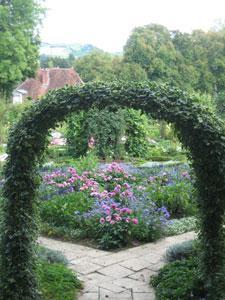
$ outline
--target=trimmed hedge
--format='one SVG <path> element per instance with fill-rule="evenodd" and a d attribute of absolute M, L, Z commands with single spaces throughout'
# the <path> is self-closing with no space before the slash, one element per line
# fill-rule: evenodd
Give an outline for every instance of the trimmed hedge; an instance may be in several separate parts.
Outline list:
<path fill-rule="evenodd" d="M 107 106 L 128 107 L 142 110 L 146 113 L 150 113 L 153 118 L 173 123 L 180 140 L 189 152 L 197 178 L 197 186 L 199 193 L 199 201 L 200 237 L 202 250 L 201 261 L 201 269 L 203 280 L 209 292 L 208 299 L 221 299 L 225 293 L 224 270 L 224 260 L 225 251 L 223 225 L 225 206 L 225 132 L 223 123 L 205 108 L 200 106 L 197 101 L 178 89 L 165 85 L 158 85 L 154 83 L 91 83 L 85 85 L 65 88 L 49 92 L 42 100 L 35 103 L 31 108 L 26 111 L 10 133 L 7 151 L 9 155 L 5 169 L 4 198 L 5 196 L 3 230 L 1 245 L 2 249 L 1 272 L 1 292 L 0 299 L 16 300 L 33 299 L 39 299 L 38 285 L 35 275 L 35 263 L 34 246 L 37 235 L 36 206 L 35 194 L 39 183 L 38 176 L 38 165 L 47 146 L 47 139 L 50 129 L 56 127 L 58 122 L 63 121 L 71 112 L 86 111 L 94 106 L 101 110 Z"/>

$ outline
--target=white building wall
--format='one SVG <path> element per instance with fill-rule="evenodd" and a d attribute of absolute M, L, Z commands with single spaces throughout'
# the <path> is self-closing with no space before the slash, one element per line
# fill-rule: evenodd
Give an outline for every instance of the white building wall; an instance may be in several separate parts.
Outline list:
<path fill-rule="evenodd" d="M 13 96 L 13 104 L 21 104 L 23 101 L 23 95 L 20 93 L 14 93 Z"/>

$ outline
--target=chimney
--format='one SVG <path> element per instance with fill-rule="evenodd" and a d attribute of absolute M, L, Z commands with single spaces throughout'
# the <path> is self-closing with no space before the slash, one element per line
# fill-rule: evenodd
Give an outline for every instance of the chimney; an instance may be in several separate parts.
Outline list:
<path fill-rule="evenodd" d="M 49 78 L 50 80 L 49 73 L 49 69 L 42 69 L 41 72 L 41 82 L 43 87 L 47 87 L 49 84 Z"/>

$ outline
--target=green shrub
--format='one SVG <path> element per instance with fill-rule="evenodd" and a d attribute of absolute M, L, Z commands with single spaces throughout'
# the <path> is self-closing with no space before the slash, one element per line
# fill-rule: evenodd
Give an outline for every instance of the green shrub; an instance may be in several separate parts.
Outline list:
<path fill-rule="evenodd" d="M 98 244 L 101 249 L 108 250 L 119 248 L 123 247 L 128 245 L 131 239 L 131 224 L 121 223 L 116 224 L 112 226 L 110 223 L 106 223 L 102 226 L 98 226 L 98 229 L 97 236 L 101 236 L 98 239 Z"/>
<path fill-rule="evenodd" d="M 38 266 L 38 275 L 40 290 L 42 294 L 43 300 L 72 300 L 77 299 L 77 291 L 82 287 L 80 282 L 74 274 L 68 268 L 61 264 L 51 264 L 41 261 Z"/>
<path fill-rule="evenodd" d="M 225 117 L 225 91 L 220 92 L 218 95 L 217 95 L 215 99 L 216 107 L 217 114 L 224 119 Z"/>
<path fill-rule="evenodd" d="M 2 101 L 0 101 L 0 144 L 8 142 L 7 141 L 7 137 L 9 130 L 10 126 L 12 126 L 19 118 L 24 110 L 30 106 L 30 102 L 27 102 L 22 104 L 18 104 L 16 105 L 11 103 L 7 103 Z"/>
<path fill-rule="evenodd" d="M 59 263 L 65 265 L 69 264 L 68 263 L 68 261 L 66 258 L 62 253 L 62 252 L 50 249 L 45 247 L 39 246 L 37 248 L 37 254 L 38 258 L 45 262 L 52 263 Z"/>
<path fill-rule="evenodd" d="M 110 111 L 107 107 L 107 109 L 100 110 L 93 108 L 86 112 L 83 111 L 78 114 L 69 117 L 67 122 L 68 124 L 67 138 L 69 147 L 70 154 L 76 157 L 84 156 L 89 149 L 88 141 L 92 136 L 95 141 L 94 145 L 97 156 L 104 158 L 109 157 L 118 158 L 124 156 L 124 145 L 120 142 L 125 130 L 124 125 L 124 119 L 123 112 L 120 110 L 117 112 Z"/>
<path fill-rule="evenodd" d="M 151 277 L 151 285 L 155 288 L 157 300 L 185 300 L 190 299 L 197 300 L 202 299 L 205 295 L 203 284 L 200 279 L 198 268 L 198 263 L 196 258 L 191 258 L 173 262 L 165 266 L 159 271 L 158 275 Z"/>
<path fill-rule="evenodd" d="M 62 227 L 60 226 L 67 227 L 73 229 L 80 228 L 82 225 L 82 221 L 78 220 L 76 214 L 75 216 L 75 211 L 79 211 L 81 213 L 86 211 L 91 208 L 92 202 L 93 204 L 93 199 L 89 197 L 83 192 L 72 193 L 63 195 L 55 196 L 50 200 L 46 201 L 41 201 L 40 206 L 39 204 L 40 210 L 40 216 L 42 221 L 57 227 Z"/>
<path fill-rule="evenodd" d="M 123 110 L 125 122 L 125 127 L 126 129 L 125 134 L 127 138 L 125 145 L 125 149 L 128 154 L 132 157 L 137 157 L 148 158 L 149 144 L 148 138 L 150 135 L 150 129 L 148 117 L 139 110 L 129 109 L 125 109 L 127 110 Z"/>
<path fill-rule="evenodd" d="M 88 170 L 94 171 L 97 168 L 99 161 L 98 157 L 96 156 L 96 152 L 93 150 L 89 151 L 88 151 L 85 156 L 80 157 L 76 159 L 74 159 L 73 165 L 76 169 L 78 173 L 81 173 Z"/>
<path fill-rule="evenodd" d="M 170 213 L 172 218 L 176 218 L 195 215 L 197 210 L 196 205 L 196 191 L 194 187 L 192 182 L 188 181 L 181 180 L 177 180 L 170 183 L 167 182 L 170 180 L 165 174 L 165 180 L 169 180 L 166 182 L 159 182 L 157 180 L 150 184 L 147 190 L 150 194 L 152 199 L 159 207 L 163 206 L 167 207 L 167 208 Z M 162 176 L 159 180 L 163 180 Z"/>
<path fill-rule="evenodd" d="M 187 218 L 175 219 L 171 220 L 170 224 L 167 226 L 165 234 L 168 236 L 177 235 L 190 231 L 196 230 L 197 228 L 197 221 L 195 217 L 185 217 Z"/>
<path fill-rule="evenodd" d="M 82 228 L 76 228 L 74 229 L 70 227 L 62 226 L 55 226 L 51 224 L 45 223 L 42 222 L 40 228 L 41 226 L 40 230 L 42 234 L 51 237 L 59 238 L 61 239 L 71 241 L 76 241 L 87 238 L 88 237 L 90 238 L 94 236 L 88 234 L 89 231 L 85 228 L 87 227 L 82 226 Z"/>
<path fill-rule="evenodd" d="M 176 260 L 181 260 L 189 257 L 196 254 L 197 250 L 196 249 L 196 242 L 193 240 L 189 240 L 191 241 L 186 241 L 182 243 L 176 244 L 169 247 L 166 251 L 165 257 L 168 262 L 172 262 Z"/>
<path fill-rule="evenodd" d="M 152 242 L 158 240 L 163 235 L 163 231 L 162 228 L 156 224 L 147 224 L 141 221 L 140 221 L 138 225 L 135 227 L 134 228 L 132 232 L 133 238 L 139 241 L 146 242 Z"/>
<path fill-rule="evenodd" d="M 85 112 L 83 111 L 78 114 L 69 117 L 67 123 L 68 123 L 67 138 L 69 146 L 69 152 L 76 157 L 85 155 L 88 150 L 88 141 L 90 137 L 94 137 L 96 154 L 101 158 L 105 158 L 109 157 L 116 158 L 125 158 L 125 152 L 132 157 L 148 157 L 149 144 L 148 139 L 151 129 L 147 115 L 141 113 L 141 111 L 132 109 L 125 109 L 116 111 L 108 109 L 99 110 L 95 108 Z"/>

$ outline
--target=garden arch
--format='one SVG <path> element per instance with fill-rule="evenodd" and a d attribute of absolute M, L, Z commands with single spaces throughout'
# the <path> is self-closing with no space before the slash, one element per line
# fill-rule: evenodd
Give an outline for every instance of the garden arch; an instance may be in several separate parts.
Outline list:
<path fill-rule="evenodd" d="M 47 146 L 47 137 L 50 129 L 55 127 L 57 123 L 62 121 L 72 112 L 88 109 L 94 105 L 101 109 L 110 105 L 140 109 L 151 114 L 153 118 L 166 121 L 174 124 L 181 142 L 189 151 L 197 178 L 197 186 L 199 193 L 199 201 L 200 237 L 202 246 L 201 257 L 201 272 L 209 293 L 208 299 L 222 299 L 225 294 L 224 279 L 224 261 L 225 247 L 223 225 L 225 206 L 225 138 L 224 124 L 205 108 L 200 106 L 194 99 L 178 89 L 165 85 L 158 85 L 154 83 L 113 83 L 109 84 L 101 83 L 94 83 L 73 87 L 69 87 L 49 92 L 42 100 L 35 103 L 22 117 L 10 133 L 8 145 L 8 152 L 9 156 L 5 167 L 4 202 L 4 215 L 1 247 L 2 255 L 0 268 L 1 272 L 1 290 L 0 299 L 9 300 L 39 299 L 38 287 L 35 275 L 35 269 L 34 246 L 37 235 L 35 212 L 36 208 L 35 191 L 38 186 L 37 166 Z"/>

